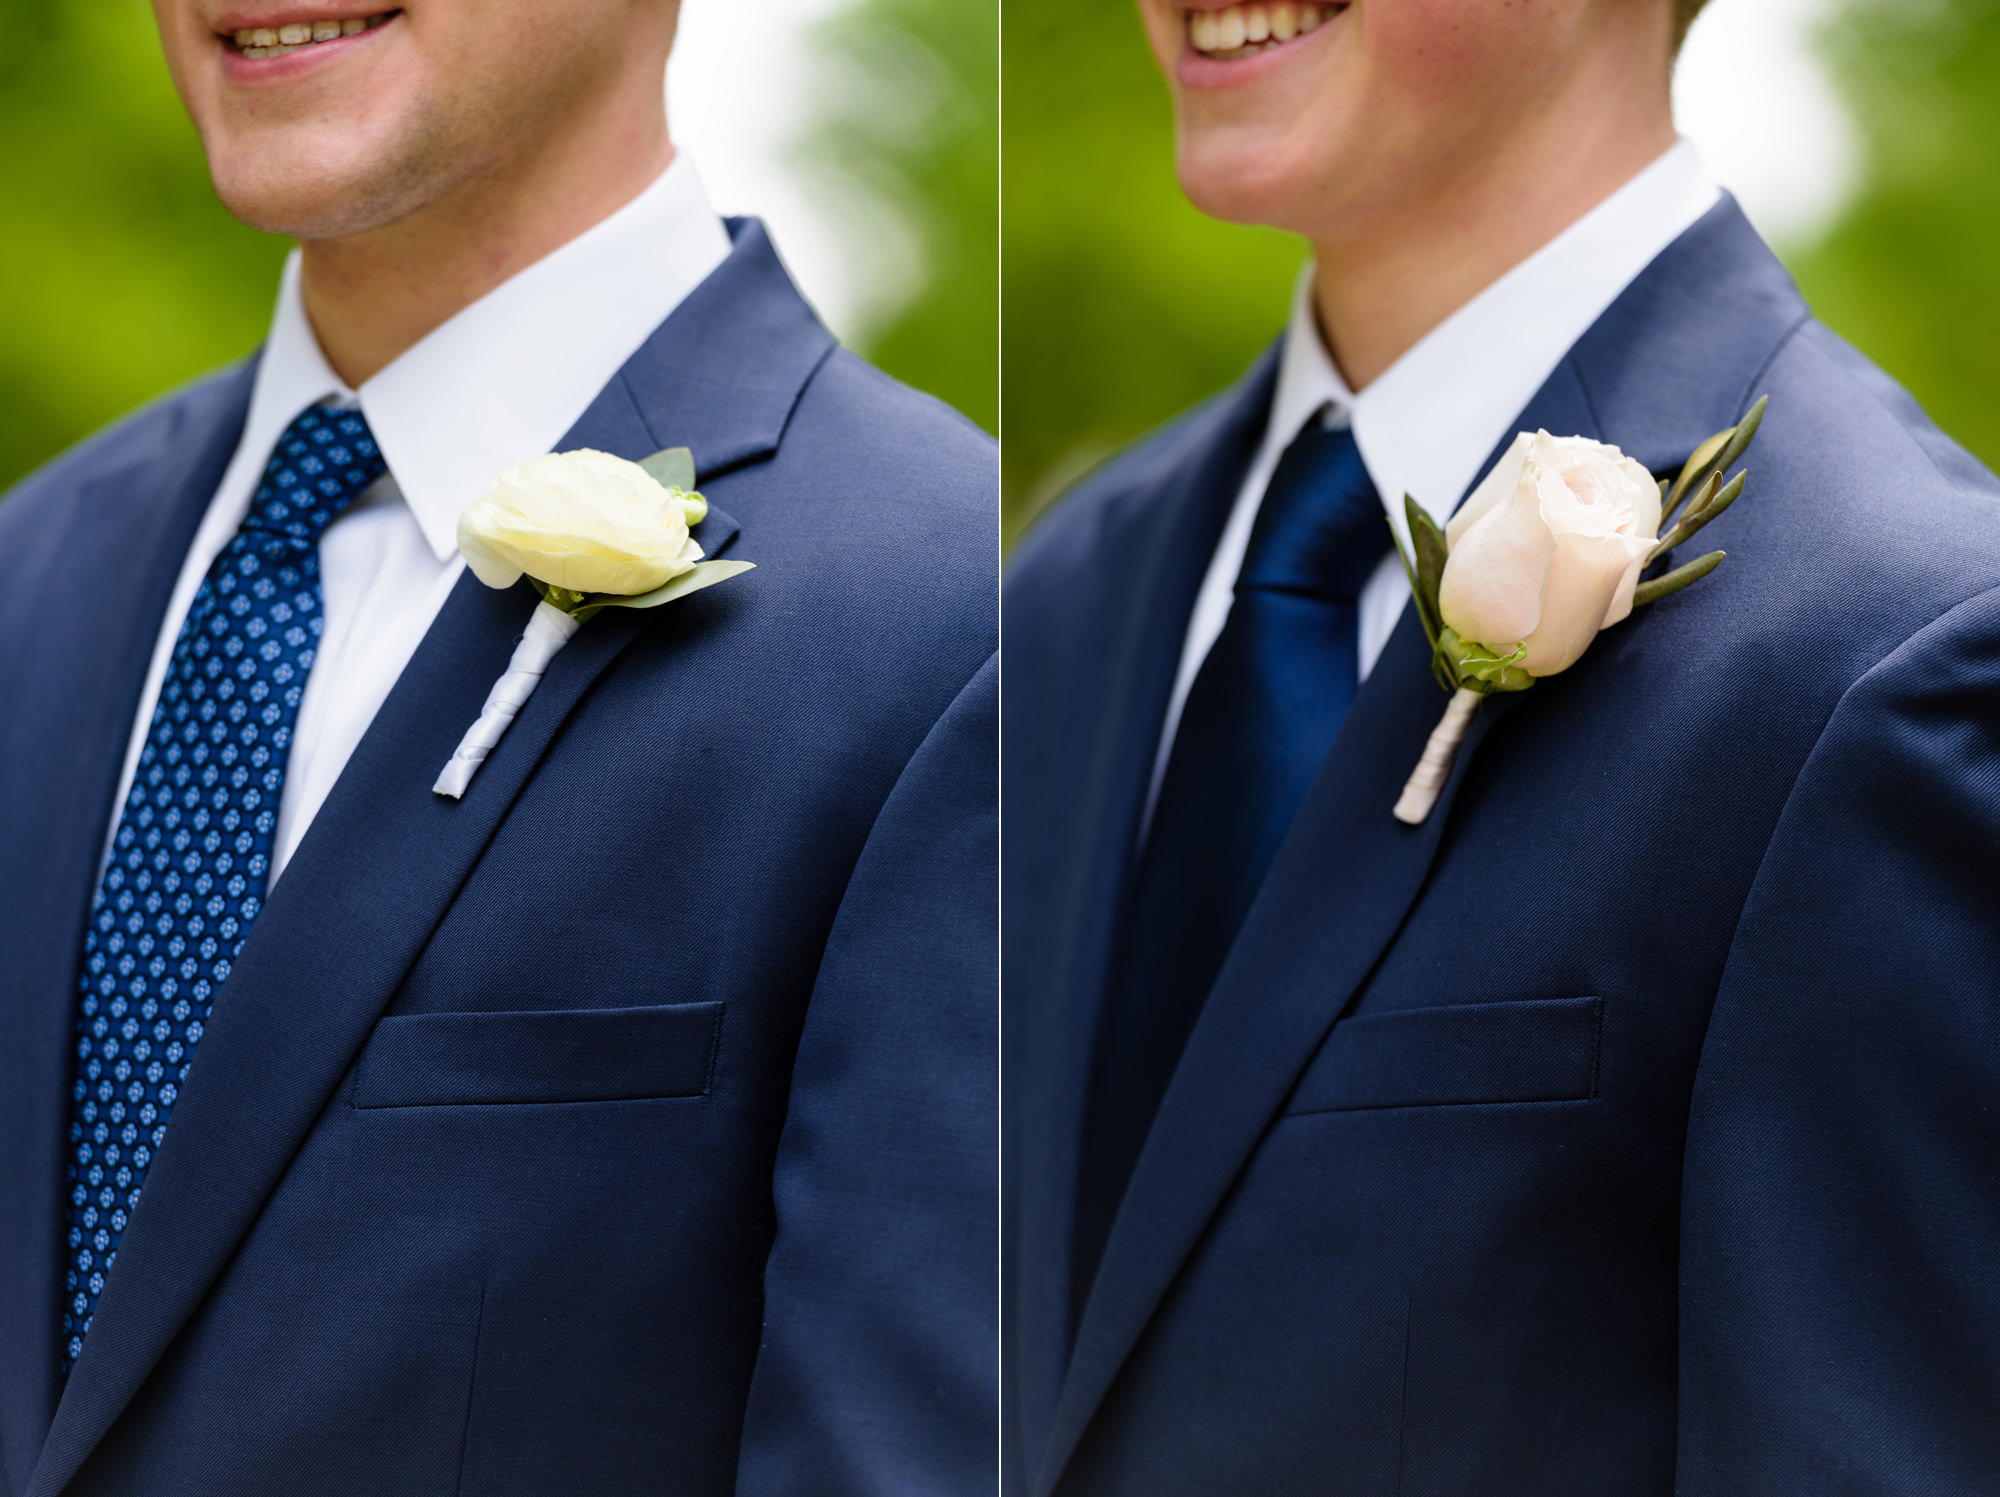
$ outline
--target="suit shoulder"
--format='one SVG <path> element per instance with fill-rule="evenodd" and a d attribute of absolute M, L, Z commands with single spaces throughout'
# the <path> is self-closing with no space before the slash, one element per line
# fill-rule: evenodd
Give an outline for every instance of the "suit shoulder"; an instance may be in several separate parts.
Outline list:
<path fill-rule="evenodd" d="M 1770 401 L 1764 423 L 1744 460 L 1749 482 L 1743 497 L 1693 547 L 1724 549 L 1728 562 L 1661 620 L 1689 655 L 1720 671 L 1743 672 L 1822 705 L 1917 640 L 1924 651 L 1986 650 L 1989 644 L 1975 638 L 1986 613 L 1960 606 L 2000 587 L 2000 481 L 1940 430 L 1890 378 L 1820 323 L 1806 320 L 1773 354 L 1756 381 Z"/>
<path fill-rule="evenodd" d="M 133 411 L 48 461 L 0 497 L 0 528 L 12 523 L 32 523 L 47 506 L 62 504 L 81 487 L 103 475 L 168 452 L 183 433 L 241 395 L 241 383 L 252 367 L 247 361 L 206 375 Z"/>
<path fill-rule="evenodd" d="M 965 505 L 979 509 L 990 527 L 997 488 L 997 447 L 994 439 L 947 403 L 904 384 L 845 348 L 836 348 L 819 368 L 803 392 L 786 435 L 809 451 L 873 472 L 882 487 L 922 496 L 925 502 Z"/>
<path fill-rule="evenodd" d="M 998 465 L 994 442 L 951 408 L 892 379 L 852 354 L 836 349 L 816 370 L 795 404 L 773 457 L 704 485 L 719 506 L 743 524 L 742 554 L 767 569 L 765 591 L 785 598 L 798 634 L 835 653 L 851 645 L 869 656 L 871 672 L 947 678 L 953 695 L 994 647 L 998 559 Z"/>
<path fill-rule="evenodd" d="M 1938 427 L 1910 393 L 1833 330 L 1815 319 L 1801 329 L 1799 341 L 1804 351 L 1822 363 L 1827 373 L 1847 383 L 1856 395 L 1877 405 L 1937 471 L 1937 476 L 1947 488 L 1984 502 L 2000 496 L 2000 481 L 1984 465 Z"/>
<path fill-rule="evenodd" d="M 1753 486 L 1768 486 L 1774 519 L 1810 545 L 1826 563 L 1819 575 L 1795 574 L 1792 581 L 1832 606 L 1852 611 L 1878 597 L 1895 612 L 1907 611 L 1912 631 L 1961 601 L 2000 582 L 2000 480 L 1934 424 L 1916 401 L 1891 378 L 1824 325 L 1813 320 L 1775 355 L 1766 374 L 1771 412 L 1747 460 Z M 1861 584 L 1862 573 L 1894 582 L 1887 589 Z M 1844 574 L 1857 584 L 1852 590 L 1838 586 Z"/>

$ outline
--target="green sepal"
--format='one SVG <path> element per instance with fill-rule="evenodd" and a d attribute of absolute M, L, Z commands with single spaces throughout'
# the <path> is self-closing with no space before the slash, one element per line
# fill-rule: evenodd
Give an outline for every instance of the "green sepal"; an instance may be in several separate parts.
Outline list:
<path fill-rule="evenodd" d="M 575 613 L 586 603 L 588 594 L 555 586 L 530 577 L 531 584 L 545 602 L 566 613 Z"/>
<path fill-rule="evenodd" d="M 696 472 L 691 451 L 688 447 L 675 447 L 660 451 L 640 461 L 639 465 L 664 487 L 692 493 L 696 485 Z"/>
<path fill-rule="evenodd" d="M 1484 694 L 1525 690 L 1535 684 L 1535 678 L 1518 665 L 1528 652 L 1525 642 L 1518 643 L 1504 655 L 1485 645 L 1465 638 L 1447 626 L 1439 636 L 1438 653 L 1452 675 L 1454 687 Z"/>
<path fill-rule="evenodd" d="M 586 620 L 602 609 L 615 607 L 647 609 L 676 600 L 752 569 L 755 564 L 743 561 L 706 561 L 697 564 L 659 588 L 646 593 L 631 596 L 593 595 L 586 605 L 572 610 L 580 621 Z"/>

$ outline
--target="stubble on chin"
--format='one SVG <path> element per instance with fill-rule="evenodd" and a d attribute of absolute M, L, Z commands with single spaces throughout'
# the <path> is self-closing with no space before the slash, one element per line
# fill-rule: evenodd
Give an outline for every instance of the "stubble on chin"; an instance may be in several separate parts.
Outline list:
<path fill-rule="evenodd" d="M 210 154 L 211 180 L 218 199 L 233 216 L 260 231 L 306 240 L 346 238 L 388 226 L 412 214 L 446 190 L 439 178 L 449 176 L 450 143 L 430 120 L 417 120 L 374 150 L 333 161 L 309 146 L 273 149 L 265 143 Z"/>
<path fill-rule="evenodd" d="M 494 165 L 493 158 L 507 154 L 481 139 L 491 131 L 465 109 L 431 105 L 412 111 L 376 139 L 330 142 L 305 134 L 249 139 L 209 153 L 211 181 L 218 198 L 234 217 L 261 231 L 308 241 L 345 239 L 390 227 L 445 199 Z"/>

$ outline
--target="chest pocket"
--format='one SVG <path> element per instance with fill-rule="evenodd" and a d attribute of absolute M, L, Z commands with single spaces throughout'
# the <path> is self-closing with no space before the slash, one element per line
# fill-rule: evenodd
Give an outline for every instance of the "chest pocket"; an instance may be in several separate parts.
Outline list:
<path fill-rule="evenodd" d="M 724 1005 L 715 1003 L 533 1012 L 448 1012 L 391 1016 L 378 1021 L 360 1059 L 352 1095 L 355 1108 L 611 1101 L 703 1096 L 711 1085 Z"/>
<path fill-rule="evenodd" d="M 1596 1096 L 1604 1001 L 1597 997 L 1572 998 L 1433 1007 L 1357 1015 L 1336 1024 L 1303 1075 L 1286 1109 L 1287 1115 L 1381 1108 L 1583 1100 Z"/>

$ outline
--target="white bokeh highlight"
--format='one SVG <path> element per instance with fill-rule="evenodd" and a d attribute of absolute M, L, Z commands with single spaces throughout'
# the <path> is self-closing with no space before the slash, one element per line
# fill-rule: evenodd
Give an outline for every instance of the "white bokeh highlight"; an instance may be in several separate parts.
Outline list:
<path fill-rule="evenodd" d="M 846 7 L 852 0 L 761 0 L 753 7 L 740 0 L 683 0 L 679 32 L 668 70 L 667 90 L 670 130 L 678 146 L 693 155 L 714 205 L 725 215 L 751 214 L 764 219 L 790 272 L 825 321 L 839 336 L 852 337 L 876 292 L 865 262 L 847 243 L 847 229 L 812 192 L 795 156 L 825 86 L 814 59 L 813 34 L 817 24 Z"/>
<path fill-rule="evenodd" d="M 840 210 L 838 185 L 813 182 L 796 157 L 819 105 L 841 86 L 814 53 L 814 29 L 853 0 L 765 0 L 750 12 L 737 0 L 684 0 L 680 35 L 668 73 L 669 112 L 675 139 L 694 156 L 713 200 L 724 214 L 754 213 L 766 220 L 793 276 L 836 333 L 851 338 L 921 267 L 910 263 L 912 247 L 896 225 L 876 222 L 880 253 L 864 255 L 853 241 L 868 213 Z M 1675 77 L 1675 106 L 1681 131 L 1693 140 L 1712 173 L 1737 196 L 1760 231 L 1786 249 L 1807 246 L 1832 222 L 1857 184 L 1861 150 L 1856 127 L 1814 48 L 1814 36 L 1844 0 L 1711 0 L 1689 37 Z"/>
<path fill-rule="evenodd" d="M 1712 174 L 1740 200 L 1747 215 L 1767 238 L 1787 249 L 1808 246 L 1830 225 L 1856 186 L 1861 163 L 1858 131 L 1814 47 L 1816 33 L 1840 9 L 1844 0 L 1712 0 L 1691 31 L 1677 71 L 1673 95 L 1679 127 L 1695 144 Z"/>

